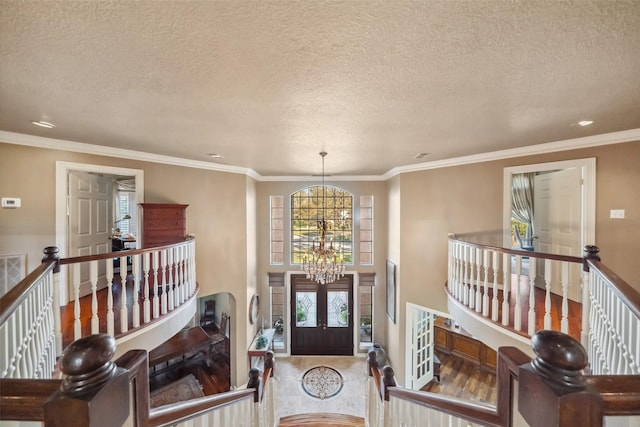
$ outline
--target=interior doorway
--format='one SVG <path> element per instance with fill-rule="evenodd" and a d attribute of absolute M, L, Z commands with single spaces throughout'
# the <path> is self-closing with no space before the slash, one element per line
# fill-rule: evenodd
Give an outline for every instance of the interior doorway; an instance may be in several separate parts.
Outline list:
<path fill-rule="evenodd" d="M 62 258 L 81 255 L 77 249 L 83 245 L 72 244 L 70 221 L 71 215 L 71 205 L 75 207 L 79 204 L 88 207 L 89 201 L 70 200 L 69 188 L 71 175 L 101 177 L 104 181 L 106 176 L 119 177 L 127 177 L 132 179 L 135 187 L 132 197 L 134 205 L 144 202 L 144 170 L 132 169 L 88 164 L 74 163 L 58 161 L 56 165 L 56 245 L 59 249 L 59 256 Z M 96 232 L 95 234 L 105 234 L 107 240 L 100 247 L 108 253 L 111 242 L 108 238 L 112 231 L 112 226 L 119 218 L 114 219 L 117 214 L 111 206 L 103 210 L 101 215 L 97 209 L 83 209 L 83 213 L 74 210 L 75 221 L 79 224 L 87 224 L 92 221 L 99 225 L 99 229 L 105 228 L 107 233 Z M 72 295 L 70 291 L 69 280 L 66 270 L 62 268 L 60 278 L 60 289 L 61 303 L 66 304 L 71 299 Z M 135 221 L 135 226 L 137 230 L 141 229 L 138 218 L 138 206 L 135 206 L 131 221 Z M 140 238 L 130 246 L 139 247 Z M 82 215 L 88 215 L 87 211 L 92 212 L 88 220 Z M 104 202 L 96 202 L 96 206 L 104 206 Z M 86 188 L 86 182 L 77 184 Z M 84 233 L 75 231 L 79 235 Z M 96 200 L 102 198 L 96 196 Z M 85 252 L 90 249 L 84 248 Z"/>
<path fill-rule="evenodd" d="M 575 256 L 580 256 L 583 246 L 595 243 L 595 158 L 572 160 L 504 168 L 503 215 L 503 247 L 511 247 L 512 243 L 512 175 L 527 173 L 545 174 L 554 171 L 564 171 L 573 170 L 577 178 L 571 181 L 571 188 L 565 188 L 561 190 L 563 194 L 572 193 L 576 204 L 579 208 L 579 212 L 572 214 L 579 226 L 574 227 L 576 236 L 571 237 L 572 241 L 577 242 L 580 252 Z M 552 191 L 560 194 L 560 189 L 555 187 L 561 182 L 566 183 L 566 180 L 557 180 L 548 183 L 547 191 Z M 551 240 L 556 238 L 566 240 L 567 236 L 554 236 L 552 232 L 546 239 Z M 533 208 L 538 215 L 546 215 L 546 210 Z M 534 246 L 538 252 L 536 244 L 537 231 L 533 230 Z M 534 221 L 549 222 L 545 219 L 534 219 Z M 533 188 L 534 198 L 537 197 Z"/>
<path fill-rule="evenodd" d="M 291 355 L 353 355 L 354 349 L 354 315 L 353 275 L 346 275 L 332 283 L 322 285 L 301 275 L 291 275 Z"/>

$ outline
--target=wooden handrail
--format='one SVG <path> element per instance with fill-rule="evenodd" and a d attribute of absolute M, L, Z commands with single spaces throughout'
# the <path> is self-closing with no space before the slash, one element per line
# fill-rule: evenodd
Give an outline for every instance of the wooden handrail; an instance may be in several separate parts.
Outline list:
<path fill-rule="evenodd" d="M 6 379 L 0 379 L 0 420 L 25 421 L 44 421 L 44 404 L 55 392 L 59 390 L 62 380 L 47 379 Z"/>
<path fill-rule="evenodd" d="M 454 397 L 433 393 L 428 393 L 395 387 L 389 391 L 390 396 L 409 401 L 410 402 L 429 407 L 448 414 L 474 422 L 480 423 L 484 425 L 499 427 L 503 426 L 494 407 L 487 405 L 470 401 L 461 400 Z"/>
<path fill-rule="evenodd" d="M 463 240 L 456 235 L 450 234 L 449 236 L 449 240 L 456 241 L 475 248 L 490 250 L 496 252 L 524 256 L 568 262 L 582 264 L 584 259 L 581 257 L 554 254 L 516 249 L 505 248 L 498 246 L 488 245 L 470 242 L 466 240 Z"/>
<path fill-rule="evenodd" d="M 596 259 L 587 259 L 586 263 L 605 277 L 609 283 L 611 288 L 621 301 L 633 312 L 635 316 L 640 318 L 640 292 L 639 292 L 598 260 Z"/>
<path fill-rule="evenodd" d="M 162 426 L 175 424 L 195 417 L 211 410 L 222 407 L 231 403 L 253 398 L 254 392 L 251 388 L 240 390 L 232 391 L 182 402 L 166 405 L 156 409 L 155 408 L 150 411 L 149 421 L 147 425 L 151 427 Z"/>
<path fill-rule="evenodd" d="M 112 252 L 100 254 L 83 256 L 63 258 L 59 260 L 60 265 L 65 265 L 98 260 L 124 257 L 146 253 L 152 251 L 162 250 L 180 246 L 189 241 L 190 240 L 185 240 L 176 243 L 160 246 L 149 248 L 133 249 L 129 249 L 122 251 Z"/>
<path fill-rule="evenodd" d="M 611 376 L 585 376 L 586 383 L 598 392 L 602 399 L 602 405 L 603 415 L 608 416 L 640 415 L 640 376 L 622 375 L 615 375 Z"/>
<path fill-rule="evenodd" d="M 9 317 L 24 300 L 35 285 L 37 283 L 45 276 L 58 267 L 58 259 L 45 257 L 42 264 L 37 267 L 22 280 L 12 288 L 5 295 L 0 298 L 0 324 L 5 322 Z"/>
<path fill-rule="evenodd" d="M 531 358 L 517 348 L 509 347 L 501 347 L 498 351 L 498 368 L 496 377 L 497 393 L 497 400 L 496 407 L 467 401 L 440 394 L 410 390 L 399 387 L 394 387 L 389 390 L 389 395 L 401 399 L 437 410 L 460 418 L 490 426 L 507 426 L 512 414 L 512 400 L 514 396 L 512 384 L 512 379 L 517 379 L 520 366 L 531 361 Z"/>

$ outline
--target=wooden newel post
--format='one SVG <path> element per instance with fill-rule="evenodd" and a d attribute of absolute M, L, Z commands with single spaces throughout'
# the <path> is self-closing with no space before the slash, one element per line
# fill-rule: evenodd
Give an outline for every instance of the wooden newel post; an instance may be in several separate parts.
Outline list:
<path fill-rule="evenodd" d="M 275 364 L 274 353 L 272 350 L 268 350 L 265 354 L 264 359 L 264 366 L 265 370 L 267 369 L 271 369 L 270 373 L 270 377 L 274 377 Z"/>
<path fill-rule="evenodd" d="M 59 273 L 60 266 L 59 265 L 59 250 L 57 247 L 53 246 L 48 246 L 43 249 L 44 256 L 42 259 L 42 263 L 43 263 L 54 260 L 56 261 L 56 265 L 54 268 L 54 273 Z"/>
<path fill-rule="evenodd" d="M 385 401 L 389 401 L 389 388 L 397 386 L 394 378 L 395 374 L 391 366 L 387 365 L 382 369 L 383 377 L 382 375 L 383 396 Z"/>
<path fill-rule="evenodd" d="M 63 427 L 71 426 L 106 427 L 121 426 L 128 419 L 130 403 L 128 374 L 126 370 L 118 367 L 111 360 L 115 353 L 115 338 L 106 334 L 98 334 L 82 338 L 72 343 L 64 350 L 58 364 L 65 377 L 60 388 L 44 405 L 44 419 L 46 427 Z"/>
<path fill-rule="evenodd" d="M 368 368 L 369 376 L 373 376 L 372 370 L 374 369 L 378 369 L 377 356 L 375 350 L 371 349 L 372 350 L 369 350 L 367 354 L 368 358 Z"/>
<path fill-rule="evenodd" d="M 535 334 L 532 338 L 532 347 L 536 357 L 530 364 L 519 366 L 519 395 L 518 399 L 519 411 L 531 427 L 577 426 L 602 427 L 602 399 L 599 394 L 586 385 L 582 371 L 587 365 L 587 353 L 580 343 L 568 335 L 556 331 L 544 330 Z"/>
<path fill-rule="evenodd" d="M 583 264 L 583 271 L 589 271 L 588 263 L 586 261 L 589 259 L 593 259 L 598 261 L 602 261 L 599 255 L 599 247 L 594 245 L 587 245 L 584 247 Z"/>
<path fill-rule="evenodd" d="M 251 368 L 249 372 L 249 380 L 247 384 L 247 388 L 254 388 L 254 402 L 259 402 L 261 398 L 262 392 L 262 380 L 260 374 L 260 370 L 257 368 Z"/>

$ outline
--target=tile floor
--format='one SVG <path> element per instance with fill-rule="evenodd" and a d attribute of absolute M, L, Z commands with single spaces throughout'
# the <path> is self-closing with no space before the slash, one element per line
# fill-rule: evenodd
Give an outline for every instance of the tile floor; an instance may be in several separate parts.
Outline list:
<path fill-rule="evenodd" d="M 365 417 L 365 392 L 367 384 L 367 363 L 365 357 L 325 356 L 293 356 L 288 358 L 276 357 L 276 377 L 278 381 L 279 399 L 281 403 L 279 416 L 283 417 L 296 414 L 317 413 L 337 413 Z M 303 375 L 307 370 L 317 366 L 329 366 L 339 371 L 345 381 L 342 389 L 336 396 L 322 400 L 310 396 L 303 390 L 301 382 Z"/>

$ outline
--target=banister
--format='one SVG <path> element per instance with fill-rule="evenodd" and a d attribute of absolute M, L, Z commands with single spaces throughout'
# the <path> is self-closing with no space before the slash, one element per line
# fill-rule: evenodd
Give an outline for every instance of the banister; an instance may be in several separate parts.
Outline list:
<path fill-rule="evenodd" d="M 117 258 L 130 256 L 147 253 L 148 252 L 169 249 L 183 245 L 191 240 L 184 240 L 178 242 L 161 246 L 136 249 L 128 249 L 124 251 L 110 252 L 101 254 L 82 256 L 62 258 L 59 261 L 60 265 L 65 265 L 104 259 Z"/>
<path fill-rule="evenodd" d="M 633 312 L 636 317 L 640 318 L 640 292 L 639 292 L 602 263 L 599 259 L 586 259 L 586 263 L 593 269 L 600 273 L 607 281 L 610 287 L 622 302 Z"/>
<path fill-rule="evenodd" d="M 23 421 L 44 421 L 44 404 L 60 387 L 62 380 L 56 379 L 12 379 L 4 378 L 0 380 L 0 420 Z"/>
<path fill-rule="evenodd" d="M 21 281 L 8 291 L 5 295 L 0 298 L 0 324 L 5 322 L 20 304 L 24 301 L 31 290 L 41 279 L 52 271 L 55 272 L 58 267 L 59 258 L 57 257 L 58 249 L 54 247 L 48 247 L 44 249 L 45 256 L 42 263 L 31 272 Z"/>
<path fill-rule="evenodd" d="M 585 383 L 597 391 L 602 399 L 602 410 L 604 416 L 640 415 L 640 376 L 636 375 L 613 375 L 611 376 L 585 376 Z"/>
<path fill-rule="evenodd" d="M 153 427 L 171 425 L 188 420 L 211 410 L 222 407 L 229 404 L 247 399 L 252 399 L 255 391 L 251 389 L 243 389 L 204 397 L 162 406 L 162 407 L 151 409 L 148 424 L 149 427 Z"/>
<path fill-rule="evenodd" d="M 485 425 L 499 427 L 503 426 L 494 407 L 480 403 L 458 399 L 454 397 L 433 393 L 428 393 L 411 390 L 403 388 L 393 388 L 389 390 L 390 396 L 409 401 L 410 402 L 436 409 L 439 411 L 474 422 L 481 423 Z"/>

